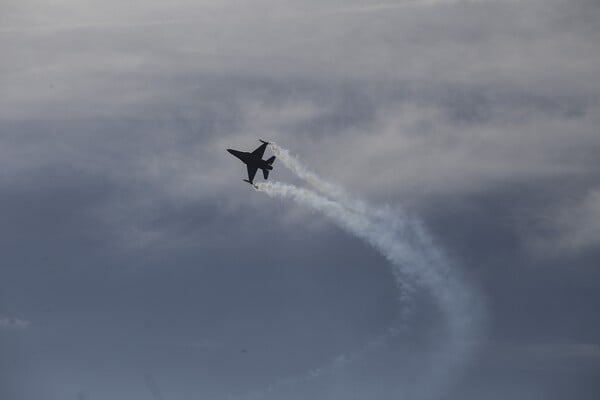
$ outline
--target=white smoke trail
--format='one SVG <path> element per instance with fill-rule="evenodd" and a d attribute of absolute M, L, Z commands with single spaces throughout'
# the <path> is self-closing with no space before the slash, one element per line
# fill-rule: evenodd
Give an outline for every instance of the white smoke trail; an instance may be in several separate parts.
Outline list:
<path fill-rule="evenodd" d="M 437 248 L 421 224 L 417 220 L 401 215 L 395 215 L 391 210 L 372 207 L 347 195 L 345 191 L 337 186 L 323 180 L 315 174 L 309 171 L 286 150 L 276 145 L 272 145 L 273 150 L 283 164 L 298 176 L 329 197 L 328 198 L 313 191 L 282 183 L 260 183 L 256 185 L 258 190 L 270 196 L 293 200 L 323 213 L 347 231 L 369 243 L 390 261 L 397 286 L 401 288 L 403 294 L 409 287 L 418 286 L 427 289 L 436 300 L 447 324 L 447 339 L 444 346 L 435 357 L 436 368 L 427 379 L 429 383 L 421 388 L 423 396 L 428 397 L 435 393 L 425 393 L 436 386 L 441 387 L 450 380 L 452 372 L 467 361 L 480 335 L 478 328 L 481 314 L 481 305 L 474 293 L 459 277 L 456 271 L 452 269 L 443 253 Z"/>
<path fill-rule="evenodd" d="M 300 178 L 304 180 L 322 192 L 333 198 L 346 198 L 348 197 L 343 189 L 339 186 L 324 180 L 308 169 L 301 164 L 298 159 L 290 154 L 289 150 L 281 147 L 272 141 L 269 145 L 274 154 L 276 155 L 279 161 L 283 162 L 285 166 L 293 172 Z"/>
<path fill-rule="evenodd" d="M 380 218 L 385 220 L 389 224 L 394 224 L 403 225 L 402 211 L 398 210 L 391 210 L 386 207 L 374 208 L 369 206 L 364 202 L 359 199 L 353 198 L 340 186 L 325 180 L 307 168 L 294 156 L 286 149 L 274 142 L 270 142 L 269 146 L 278 159 L 282 163 L 297 176 L 311 185 L 316 189 L 327 196 L 336 200 L 341 203 L 347 208 L 360 213 L 369 215 L 374 218 Z"/>

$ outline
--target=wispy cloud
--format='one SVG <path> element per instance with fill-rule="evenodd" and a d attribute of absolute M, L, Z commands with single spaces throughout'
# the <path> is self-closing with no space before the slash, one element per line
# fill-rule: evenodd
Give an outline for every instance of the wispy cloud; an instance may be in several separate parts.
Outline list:
<path fill-rule="evenodd" d="M 30 321 L 15 317 L 0 317 L 0 330 L 21 330 L 27 328 L 31 325 Z"/>
<path fill-rule="evenodd" d="M 555 206 L 546 211 L 541 213 L 537 223 L 526 234 L 532 249 L 538 253 L 553 256 L 559 254 L 572 254 L 595 248 L 600 244 L 600 188 L 595 188 L 590 190 L 581 198 L 575 200 L 571 199 Z"/>

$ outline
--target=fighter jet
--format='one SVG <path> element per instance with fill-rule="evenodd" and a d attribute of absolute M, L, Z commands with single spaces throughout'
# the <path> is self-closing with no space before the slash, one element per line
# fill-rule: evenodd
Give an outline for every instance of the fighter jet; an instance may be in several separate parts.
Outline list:
<path fill-rule="evenodd" d="M 242 180 L 254 186 L 253 180 L 258 169 L 262 170 L 264 179 L 268 179 L 269 171 L 273 169 L 272 165 L 276 157 L 274 156 L 266 160 L 262 159 L 265 150 L 269 142 L 259 140 L 262 144 L 258 148 L 251 152 L 244 152 L 231 149 L 227 149 L 228 152 L 241 160 L 247 167 L 248 179 L 244 179 Z"/>

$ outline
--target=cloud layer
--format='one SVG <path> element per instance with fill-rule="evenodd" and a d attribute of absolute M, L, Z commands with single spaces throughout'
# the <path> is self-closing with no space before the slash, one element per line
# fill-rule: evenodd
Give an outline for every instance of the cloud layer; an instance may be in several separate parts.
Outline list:
<path fill-rule="evenodd" d="M 420 216 L 433 237 L 480 287 L 490 307 L 490 341 L 465 376 L 444 398 L 454 399 L 596 398 L 598 365 L 593 355 L 598 343 L 598 189 L 600 185 L 600 80 L 600 7 L 595 0 L 407 1 L 148 1 L 140 2 L 7 0 L 0 11 L 0 248 L 4 257 L 0 271 L 1 330 L 0 398 L 64 400 L 85 392 L 91 398 L 147 399 L 143 376 L 153 376 L 165 398 L 223 398 L 242 395 L 335 362 L 339 356 L 379 338 L 396 320 L 396 293 L 383 257 L 317 214 L 273 202 L 242 184 L 245 168 L 225 152 L 226 148 L 252 149 L 260 138 L 276 141 L 295 151 L 313 170 L 375 204 L 399 205 Z M 426 367 L 418 356 L 434 342 L 440 316 L 426 298 L 417 298 L 420 312 L 410 339 L 391 341 L 329 376 L 292 384 L 270 394 L 275 398 L 394 398 L 399 383 L 414 381 Z M 560 375 L 540 353 L 555 351 L 577 360 L 568 375 Z M 299 178 L 277 165 L 270 178 L 295 184 Z M 403 354 L 401 366 L 388 354 Z"/>

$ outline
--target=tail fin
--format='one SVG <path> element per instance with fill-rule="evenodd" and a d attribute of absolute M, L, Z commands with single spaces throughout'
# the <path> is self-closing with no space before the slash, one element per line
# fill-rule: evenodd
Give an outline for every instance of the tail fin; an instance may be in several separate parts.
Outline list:
<path fill-rule="evenodd" d="M 268 179 L 269 171 L 270 170 L 263 169 L 262 172 L 263 170 L 263 175 L 265 180 Z"/>
<path fill-rule="evenodd" d="M 276 157 L 274 156 L 273 156 L 267 160 L 266 161 L 269 165 L 273 164 L 274 160 L 275 162 Z"/>

